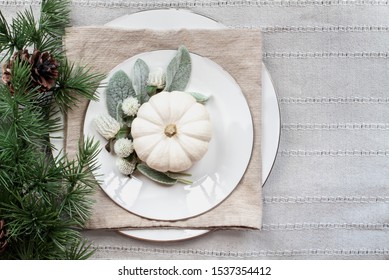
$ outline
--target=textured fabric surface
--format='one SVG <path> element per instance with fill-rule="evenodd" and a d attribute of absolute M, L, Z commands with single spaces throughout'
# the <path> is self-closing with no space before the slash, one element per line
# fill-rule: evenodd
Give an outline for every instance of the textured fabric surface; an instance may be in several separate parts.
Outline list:
<path fill-rule="evenodd" d="M 389 259 L 389 132 L 388 128 L 389 110 L 389 2 L 379 0 L 321 0 L 297 1 L 293 0 L 223 1 L 210 0 L 198 1 L 73 1 L 72 12 L 73 25 L 103 24 L 119 16 L 148 9 L 163 8 L 177 8 L 188 9 L 219 21 L 227 26 L 244 28 L 259 27 L 263 31 L 264 61 L 272 77 L 280 105 L 282 126 L 280 148 L 274 168 L 263 190 L 263 230 L 258 232 L 216 231 L 202 237 L 182 242 L 164 243 L 154 243 L 130 239 L 107 231 L 87 231 L 84 235 L 94 241 L 97 249 L 96 258 L 166 259 Z M 14 6 L 15 1 L 0 1 L 8 4 L 0 7 L 8 19 L 25 6 Z"/>
<path fill-rule="evenodd" d="M 239 30 L 227 29 L 218 31 L 198 30 L 165 31 L 161 32 L 146 30 L 122 30 L 105 27 L 75 27 L 68 29 L 64 40 L 67 57 L 72 61 L 84 63 L 103 73 L 107 73 L 116 66 L 127 59 L 144 52 L 168 49 L 177 49 L 180 45 L 184 45 L 192 52 L 212 60 L 221 66 L 235 78 L 248 102 L 253 121 L 254 137 L 253 149 L 250 162 L 244 175 L 238 186 L 228 198 L 215 208 L 199 216 L 181 221 L 167 222 L 145 219 L 135 215 L 131 214 L 116 204 L 100 189 L 96 192 L 93 213 L 87 227 L 91 229 L 112 228 L 140 228 L 163 227 L 212 229 L 223 228 L 259 229 L 261 225 L 262 210 L 261 165 L 260 147 L 261 131 L 261 33 L 256 30 Z M 72 156 L 77 150 L 76 145 L 83 130 L 84 116 L 88 103 L 85 99 L 77 107 L 69 111 L 67 115 L 66 144 L 66 152 Z"/>

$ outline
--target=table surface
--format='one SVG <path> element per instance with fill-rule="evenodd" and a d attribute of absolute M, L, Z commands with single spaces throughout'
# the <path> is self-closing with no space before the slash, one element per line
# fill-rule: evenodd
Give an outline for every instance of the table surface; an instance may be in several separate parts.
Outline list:
<path fill-rule="evenodd" d="M 97 248 L 94 258 L 119 259 L 389 259 L 389 25 L 389 2 L 380 0 L 337 0 L 273 1 L 269 0 L 253 1 L 139 1 L 122 0 L 92 1 L 73 0 L 71 6 L 72 26 L 101 25 L 123 15 L 150 9 L 172 8 L 192 10 L 234 28 L 260 28 L 263 32 L 263 60 L 273 79 L 281 110 L 281 137 L 280 146 L 274 168 L 264 188 L 263 231 L 216 231 L 192 240 L 168 243 L 147 242 L 128 238 L 111 231 L 87 231 L 83 233 Z M 31 3 L 34 11 L 39 11 L 39 1 L 0 0 L 1 11 L 8 20 Z"/>

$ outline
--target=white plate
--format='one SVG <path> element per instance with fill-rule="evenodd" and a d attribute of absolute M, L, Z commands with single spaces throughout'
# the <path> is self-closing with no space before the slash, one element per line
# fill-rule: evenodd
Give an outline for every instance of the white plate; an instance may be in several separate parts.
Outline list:
<path fill-rule="evenodd" d="M 182 10 L 152 10 L 124 16 L 106 24 L 108 26 L 126 28 L 146 28 L 162 30 L 167 29 L 193 28 L 214 29 L 226 28 L 223 25 L 210 19 L 188 11 Z M 275 160 L 279 144 L 280 130 L 280 113 L 275 91 L 270 76 L 265 67 L 263 67 L 262 76 L 262 160 L 262 185 L 264 185 L 269 175 Z M 189 239 L 197 236 L 201 236 L 209 231 L 205 230 L 169 229 L 152 229 L 138 230 L 132 229 L 130 230 L 124 230 L 120 231 L 122 234 L 139 239 L 154 241 L 173 241 Z M 63 146 L 63 142 L 56 139 L 52 139 L 56 148 L 60 151 Z M 61 137 L 64 133 L 59 133 L 51 136 Z"/>
<path fill-rule="evenodd" d="M 120 174 L 115 164 L 117 157 L 107 152 L 104 148 L 106 141 L 97 131 L 94 124 L 94 120 L 98 114 L 107 113 L 105 89 L 99 89 L 99 101 L 93 101 L 89 103 L 84 122 L 84 134 L 100 141 L 101 150 L 97 159 L 101 166 L 98 172 L 101 176 L 101 186 L 108 196 L 119 205 L 132 213 L 145 218 L 168 221 L 181 220 L 200 215 L 210 210 L 226 199 L 235 188 L 244 174 L 251 156 L 253 141 L 253 125 L 249 108 L 240 88 L 233 78 L 218 65 L 209 59 L 191 53 L 192 67 L 192 73 L 186 90 L 190 92 L 199 92 L 211 97 L 206 105 L 213 127 L 213 135 L 207 152 L 204 157 L 188 170 L 194 183 L 190 185 L 178 184 L 168 187 L 153 182 L 139 173 L 134 173 L 131 178 Z M 102 84 L 106 84 L 113 74 L 119 70 L 123 70 L 130 76 L 135 61 L 139 58 L 143 59 L 151 69 L 159 67 L 166 69 L 167 65 L 177 52 L 176 50 L 161 50 L 137 55 L 125 61 L 113 69 Z"/>
<path fill-rule="evenodd" d="M 192 28 L 215 29 L 226 28 L 222 24 L 210 19 L 188 11 L 182 10 L 151 10 L 132 14 L 121 17 L 107 24 L 109 26 L 127 28 L 147 28 L 160 30 L 169 29 Z M 269 175 L 275 160 L 278 148 L 280 133 L 280 113 L 275 91 L 269 74 L 265 67 L 263 67 L 262 76 L 262 141 L 261 145 L 262 149 L 262 184 L 264 185 Z M 156 241 L 173 241 L 187 239 L 202 235 L 208 231 L 200 230 L 153 229 L 145 230 L 123 230 L 122 233 L 128 236 L 140 239 Z"/>
<path fill-rule="evenodd" d="M 105 25 L 109 26 L 123 28 L 146 28 L 159 30 L 187 28 L 220 29 L 225 28 L 225 26 L 213 20 L 189 11 L 181 10 L 150 10 L 123 16 Z M 269 175 L 274 163 L 278 149 L 280 133 L 280 112 L 275 90 L 268 72 L 263 64 L 262 79 L 262 141 L 261 145 L 262 149 L 262 185 L 264 185 Z M 134 238 L 152 241 L 173 241 L 189 239 L 201 235 L 209 231 L 204 230 L 168 229 L 152 229 L 138 230 L 132 229 L 130 230 L 122 230 L 121 233 Z"/>

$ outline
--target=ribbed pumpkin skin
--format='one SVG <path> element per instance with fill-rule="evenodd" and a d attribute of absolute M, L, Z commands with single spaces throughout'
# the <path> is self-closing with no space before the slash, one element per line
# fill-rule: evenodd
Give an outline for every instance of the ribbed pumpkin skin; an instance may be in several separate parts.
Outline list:
<path fill-rule="evenodd" d="M 189 169 L 194 163 L 202 158 L 207 151 L 209 142 L 212 136 L 212 127 L 208 113 L 204 105 L 198 103 L 190 94 L 177 91 L 171 92 L 162 92 L 155 95 L 147 102 L 142 105 L 139 109 L 136 117 L 131 126 L 131 133 L 133 138 L 134 148 L 139 158 L 146 163 L 149 167 L 162 172 L 170 171 L 175 172 L 179 172 Z M 169 134 L 170 130 L 174 125 L 173 132 Z"/>

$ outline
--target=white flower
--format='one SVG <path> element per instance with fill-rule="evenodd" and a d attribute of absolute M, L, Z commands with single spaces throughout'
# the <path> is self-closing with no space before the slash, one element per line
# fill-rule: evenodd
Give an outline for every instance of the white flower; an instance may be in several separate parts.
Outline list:
<path fill-rule="evenodd" d="M 125 175 L 129 175 L 133 173 L 135 169 L 136 165 L 135 162 L 130 162 L 122 158 L 118 158 L 116 162 L 118 169 L 121 173 Z"/>
<path fill-rule="evenodd" d="M 108 140 L 115 137 L 118 132 L 120 129 L 120 123 L 110 116 L 106 114 L 107 115 L 101 115 L 96 118 L 95 118 L 94 122 L 97 130 L 104 138 Z"/>
<path fill-rule="evenodd" d="M 135 116 L 140 106 L 139 102 L 138 102 L 137 98 L 131 97 L 127 97 L 122 103 L 122 109 L 125 114 L 129 116 Z"/>
<path fill-rule="evenodd" d="M 114 145 L 114 150 L 117 156 L 124 158 L 129 156 L 134 150 L 133 144 L 131 140 L 124 138 L 123 138 L 116 140 L 116 141 Z"/>
<path fill-rule="evenodd" d="M 157 68 L 149 73 L 148 81 L 148 85 L 155 86 L 159 89 L 163 89 L 165 87 L 166 81 L 166 76 L 164 70 L 160 67 Z"/>

